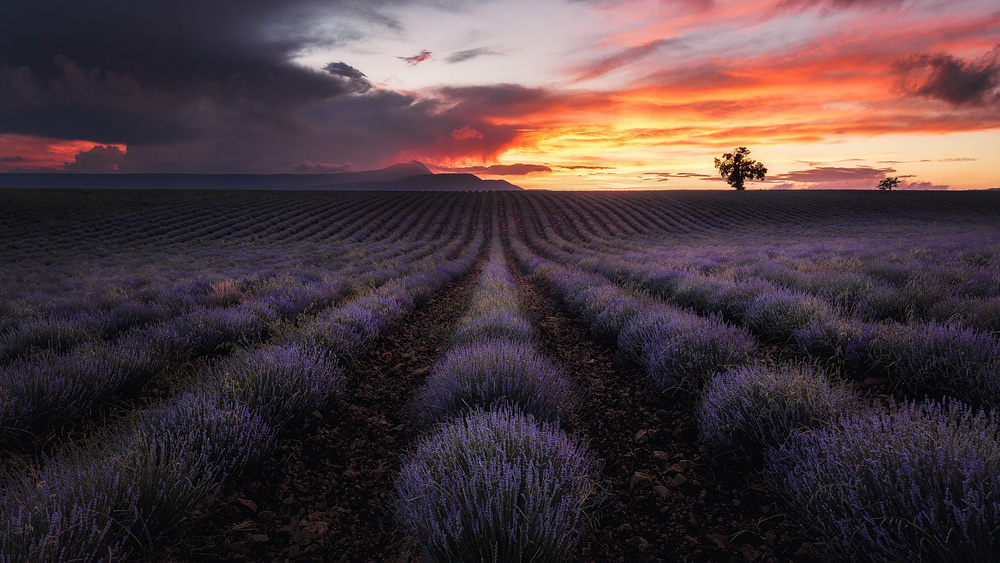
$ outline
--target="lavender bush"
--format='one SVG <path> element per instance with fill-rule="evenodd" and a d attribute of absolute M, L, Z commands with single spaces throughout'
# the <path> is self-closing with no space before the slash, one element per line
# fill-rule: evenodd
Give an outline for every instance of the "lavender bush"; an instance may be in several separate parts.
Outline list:
<path fill-rule="evenodd" d="M 572 559 L 575 546 L 586 524 L 586 507 L 596 493 L 597 466 L 581 444 L 548 424 L 538 424 L 529 416 L 505 409 L 486 412 L 478 411 L 443 426 L 435 433 L 423 439 L 403 467 L 396 484 L 399 520 L 405 531 L 415 537 L 424 556 L 433 561 L 567 561 Z"/>
<path fill-rule="evenodd" d="M 945 326 L 931 323 L 923 325 L 880 325 L 876 327 L 875 337 L 866 350 L 869 363 L 887 371 L 894 385 L 911 391 L 943 391 L 969 401 L 979 402 L 991 406 L 1000 406 L 1000 341 L 989 335 L 956 326 Z"/>
<path fill-rule="evenodd" d="M 86 313 L 68 317 L 42 317 L 26 319 L 17 326 L 0 336 L 0 359 L 12 358 L 23 355 L 32 350 L 64 351 L 79 343 L 98 338 L 103 319 L 99 313 Z"/>
<path fill-rule="evenodd" d="M 245 467 L 257 460 L 262 453 L 270 448 L 275 437 L 275 429 L 266 423 L 259 413 L 248 405 L 239 403 L 219 393 L 189 391 L 179 395 L 168 403 L 140 411 L 133 418 L 123 436 L 124 448 L 133 447 L 133 443 L 141 443 L 150 438 L 160 439 L 169 451 L 186 452 L 204 462 L 205 467 L 211 468 L 223 476 L 235 476 Z"/>
<path fill-rule="evenodd" d="M 783 447 L 768 454 L 767 475 L 772 486 L 826 543 L 832 556 L 842 560 L 907 561 L 951 561 L 988 562 L 1000 559 L 1000 427 L 995 415 L 975 411 L 955 400 L 942 402 L 903 403 L 883 412 L 853 415 L 827 428 L 794 435 Z"/>
<path fill-rule="evenodd" d="M 796 331 L 818 322 L 829 324 L 840 317 L 827 304 L 818 298 L 799 292 L 781 289 L 758 295 L 747 307 L 744 314 L 744 323 L 750 331 L 766 341 L 783 345 L 793 338 Z"/>
<path fill-rule="evenodd" d="M 69 452 L 49 462 L 36 477 L 26 471 L 15 477 L 7 479 L 0 497 L 0 562 L 9 563 L 59 561 L 122 561 L 135 547 L 129 532 L 139 523 L 139 486 L 124 472 L 107 470 L 117 461 L 91 451 Z"/>
<path fill-rule="evenodd" d="M 698 412 L 699 438 L 713 453 L 756 459 L 767 449 L 780 446 L 793 431 L 824 427 L 838 418 L 855 410 L 858 404 L 857 397 L 844 386 L 831 384 L 823 374 L 808 366 L 773 366 L 759 365 L 737 367 L 717 376 L 704 389 Z"/>
<path fill-rule="evenodd" d="M 216 364 L 210 377 L 210 384 L 229 399 L 248 406 L 253 411 L 259 413 L 267 424 L 275 428 L 281 428 L 315 410 L 326 406 L 342 384 L 343 374 L 333 357 L 319 348 L 296 345 L 276 345 L 234 355 Z"/>
<path fill-rule="evenodd" d="M 699 317 L 683 311 L 663 306 L 657 306 L 645 310 L 633 318 L 620 333 L 618 341 L 619 351 L 645 368 L 659 390 L 696 389 L 713 374 L 729 366 L 745 363 L 756 346 L 752 338 L 744 331 L 715 319 Z"/>
<path fill-rule="evenodd" d="M 483 311 L 474 311 L 465 315 L 451 337 L 452 347 L 467 343 L 492 339 L 498 339 L 528 343 L 534 339 L 535 334 L 530 322 L 521 316 L 509 310 L 497 309 Z"/>
<path fill-rule="evenodd" d="M 416 410 L 423 420 L 441 420 L 475 408 L 488 408 L 502 405 L 531 414 L 541 419 L 552 420 L 566 416 L 575 402 L 575 392 L 564 370 L 526 343 L 501 340 L 485 340 L 453 348 L 435 368 L 416 400 Z"/>

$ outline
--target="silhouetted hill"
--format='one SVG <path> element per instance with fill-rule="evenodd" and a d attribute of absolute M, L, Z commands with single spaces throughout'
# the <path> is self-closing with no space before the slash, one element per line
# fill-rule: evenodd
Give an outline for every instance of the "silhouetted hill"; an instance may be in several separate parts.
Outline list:
<path fill-rule="evenodd" d="M 484 180 L 472 174 L 458 173 L 432 174 L 428 173 L 408 177 L 386 182 L 370 182 L 334 185 L 329 188 L 368 191 L 382 190 L 387 191 L 499 191 L 520 190 L 524 189 L 505 180 Z"/>
<path fill-rule="evenodd" d="M 145 189 L 250 189 L 273 190 L 341 190 L 460 191 L 517 190 L 521 188 L 502 180 L 483 180 L 471 174 L 434 174 L 420 162 L 412 161 L 374 170 L 321 174 L 174 174 L 167 173 L 135 174 L 10 173 L 0 174 L 0 187 L 30 188 Z"/>

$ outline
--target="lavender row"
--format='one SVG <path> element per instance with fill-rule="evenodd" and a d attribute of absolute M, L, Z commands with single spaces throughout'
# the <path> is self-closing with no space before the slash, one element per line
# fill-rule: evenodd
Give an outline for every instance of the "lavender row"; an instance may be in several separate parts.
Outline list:
<path fill-rule="evenodd" d="M 521 240 L 513 239 L 510 244 L 515 257 L 526 272 L 535 276 L 551 287 L 568 308 L 588 322 L 594 335 L 617 344 L 619 352 L 626 358 L 642 366 L 649 375 L 654 385 L 661 391 L 695 390 L 714 374 L 728 366 L 746 363 L 758 346 L 753 338 L 744 330 L 725 323 L 721 319 L 701 317 L 685 310 L 670 306 L 638 293 L 629 292 L 602 276 L 563 266 L 534 254 Z"/>
<path fill-rule="evenodd" d="M 212 367 L 196 388 L 183 393 L 168 403 L 136 413 L 102 445 L 84 448 L 67 447 L 38 470 L 27 470 L 8 480 L 0 499 L 0 562 L 73 560 L 118 561 L 179 526 L 194 509 L 205 504 L 226 479 L 237 476 L 249 463 L 267 454 L 282 426 L 328 404 L 343 380 L 341 370 L 327 353 L 315 348 L 281 346 L 260 349 L 226 359 Z"/>
<path fill-rule="evenodd" d="M 759 280 L 742 283 L 712 278 L 675 269 L 657 270 L 654 265 L 638 268 L 609 256 L 580 262 L 590 269 L 601 271 L 703 315 L 715 315 L 743 326 L 765 342 L 781 345 L 803 356 L 842 361 L 851 372 L 866 374 L 884 374 L 894 387 L 916 394 L 944 392 L 967 401 L 993 406 L 1000 405 L 1000 341 L 990 335 L 951 325 L 926 324 L 870 323 L 845 318 L 823 301 L 811 295 L 780 288 Z M 543 242 L 543 237 L 521 209 L 529 240 L 543 249 L 542 253 L 570 262 L 574 261 L 569 254 Z"/>
<path fill-rule="evenodd" d="M 489 409 L 504 405 L 544 420 L 558 420 L 564 418 L 573 405 L 575 393 L 566 375 L 561 368 L 534 348 L 534 330 L 523 311 L 518 292 L 498 241 L 494 241 L 488 262 L 483 268 L 469 308 L 460 320 L 453 334 L 449 349 L 437 363 L 427 382 L 416 398 L 416 412 L 426 423 L 458 416 L 464 411 L 478 408 Z"/>
<path fill-rule="evenodd" d="M 1000 521 L 999 427 L 991 415 L 977 414 L 954 401 L 903 404 L 886 411 L 865 409 L 849 389 L 832 383 L 809 367 L 748 365 L 734 368 L 710 380 L 702 395 L 699 417 L 701 439 L 718 455 L 733 455 L 743 460 L 766 460 L 769 483 L 828 545 L 832 556 L 849 560 L 996 560 L 999 547 L 993 538 Z M 601 276 L 590 276 L 578 271 L 566 273 L 517 244 L 514 248 L 529 267 L 547 279 L 585 316 L 588 303 L 606 287 L 607 313 L 590 317 L 594 330 L 612 336 L 622 317 L 630 315 L 628 299 L 620 300 L 621 290 Z"/>
<path fill-rule="evenodd" d="M 433 433 L 422 439 L 406 462 L 397 481 L 398 517 L 402 527 L 417 539 L 420 551 L 431 561 L 508 560 L 568 561 L 585 524 L 584 508 L 595 493 L 598 468 L 583 446 L 553 425 L 573 406 L 574 390 L 560 367 L 533 348 L 534 330 L 525 317 L 514 281 L 506 265 L 496 228 L 491 252 L 475 289 L 469 309 L 459 322 L 449 347 L 418 394 L 414 410 L 425 423 L 444 421 Z"/>
<path fill-rule="evenodd" d="M 179 525 L 194 508 L 205 503 L 227 477 L 238 474 L 251 460 L 266 454 L 280 428 L 327 404 L 342 380 L 341 372 L 327 352 L 318 347 L 292 344 L 242 352 L 217 362 L 192 388 L 164 406 L 134 414 L 134 421 L 98 451 L 66 450 L 34 475 L 25 473 L 9 485 L 0 501 L 1 561 L 63 560 L 114 561 Z M 334 310 L 326 323 L 310 324 L 299 336 L 314 337 L 316 328 L 328 329 L 344 319 L 362 320 L 363 334 L 378 334 L 444 284 L 472 268 L 482 244 L 481 230 L 471 221 L 462 239 L 447 249 L 458 256 L 433 268 L 406 275 L 373 295 Z M 340 354 L 357 354 L 370 344 L 373 336 L 339 340 L 332 346 Z"/>
<path fill-rule="evenodd" d="M 996 331 L 1000 325 L 1000 303 L 996 298 L 1000 280 L 997 275 L 998 255 L 994 246 L 995 234 L 975 230 L 957 237 L 952 224 L 945 233 L 927 233 L 914 251 L 912 232 L 889 238 L 873 248 L 871 232 L 831 242 L 788 245 L 786 236 L 777 244 L 744 240 L 719 247 L 708 246 L 700 239 L 691 244 L 662 238 L 637 238 L 634 233 L 657 234 L 655 229 L 641 227 L 638 223 L 655 222 L 654 209 L 639 209 L 623 196 L 612 204 L 582 203 L 583 198 L 552 194 L 549 198 L 525 198 L 517 203 L 530 209 L 542 232 L 558 250 L 570 252 L 575 262 L 586 256 L 599 263 L 609 257 L 613 262 L 605 271 L 611 276 L 620 261 L 640 269 L 649 265 L 733 279 L 767 279 L 777 285 L 815 294 L 851 314 L 869 320 L 962 322 L 965 326 L 982 331 Z M 699 216 L 718 215 L 721 209 L 714 205 Z M 663 225 L 662 234 L 671 231 L 670 225 Z"/>
<path fill-rule="evenodd" d="M 623 264 L 635 271 L 684 272 L 694 280 L 701 275 L 735 282 L 766 281 L 777 288 L 812 294 L 837 308 L 842 314 L 870 321 L 924 322 L 933 321 L 952 323 L 958 322 L 970 328 L 987 332 L 1000 330 L 1000 275 L 1000 265 L 990 252 L 991 243 L 974 237 L 939 242 L 922 253 L 906 252 L 900 243 L 873 251 L 866 249 L 867 242 L 856 241 L 831 257 L 828 249 L 813 245 L 778 249 L 733 245 L 722 251 L 707 252 L 702 248 L 681 248 L 663 252 L 650 252 L 648 248 L 625 253 L 615 252 L 610 264 L 600 264 L 603 271 L 621 270 Z M 605 258 L 596 254 L 591 259 L 599 263 Z"/>
<path fill-rule="evenodd" d="M 300 290 L 288 287 L 287 267 L 281 264 L 288 259 L 285 255 L 272 254 L 263 267 L 259 260 L 247 265 L 248 270 L 243 278 L 223 277 L 211 282 L 202 278 L 186 282 L 152 279 L 131 274 L 129 282 L 110 289 L 106 287 L 106 276 L 100 271 L 80 288 L 77 280 L 79 296 L 72 299 L 63 298 L 47 306 L 41 316 L 25 306 L 18 307 L 16 301 L 7 301 L 7 315 L 0 305 L 0 357 L 16 356 L 31 348 L 62 350 L 84 340 L 113 336 L 129 328 L 169 317 L 199 306 L 218 306 L 237 303 L 250 296 Z M 381 244 L 363 251 L 340 255 L 341 264 L 326 264 L 322 272 L 314 267 L 302 270 L 299 275 L 309 284 L 315 283 L 316 277 L 329 278 L 329 270 L 340 268 L 341 278 L 359 278 L 361 285 L 382 283 L 385 278 L 373 274 L 392 261 L 411 261 L 426 257 L 442 245 L 439 235 L 453 237 L 455 232 L 438 230 L 423 242 Z M 19 319 L 10 313 L 19 308 Z M 301 250 L 296 250 L 295 255 L 301 256 Z M 352 261 L 344 262 L 348 255 Z"/>
<path fill-rule="evenodd" d="M 978 412 L 955 400 L 891 403 L 887 409 L 864 405 L 847 387 L 829 382 L 823 374 L 810 367 L 757 365 L 728 371 L 710 382 L 703 392 L 698 415 L 700 437 L 713 453 L 764 468 L 768 485 L 824 544 L 829 558 L 848 561 L 995 561 L 1000 555 L 996 532 L 1000 525 L 1000 423 L 995 412 Z"/>
<path fill-rule="evenodd" d="M 362 252 L 340 252 L 331 256 L 332 252 L 324 251 L 313 257 L 299 248 L 290 253 L 255 253 L 253 263 L 248 263 L 239 271 L 229 267 L 220 275 L 206 278 L 205 271 L 218 268 L 217 257 L 199 252 L 201 262 L 212 262 L 212 268 L 186 255 L 183 263 L 174 264 L 188 271 L 196 271 L 198 278 L 186 280 L 176 268 L 169 268 L 170 278 L 163 275 L 168 271 L 161 262 L 151 269 L 148 264 L 141 264 L 131 270 L 127 277 L 111 288 L 107 287 L 108 272 L 99 270 L 81 277 L 80 272 L 74 272 L 73 284 L 70 288 L 61 287 L 68 273 L 55 284 L 46 287 L 33 280 L 31 293 L 23 293 L 24 284 L 18 284 L 22 298 L 18 299 L 8 292 L 6 299 L 0 306 L 0 334 L 3 340 L 18 339 L 17 331 L 20 325 L 27 325 L 25 331 L 39 331 L 38 325 L 72 323 L 78 325 L 74 332 L 111 335 L 147 320 L 149 316 L 163 317 L 199 306 L 224 305 L 231 304 L 249 296 L 279 289 L 289 274 L 299 271 L 298 277 L 308 283 L 318 275 L 327 276 L 330 270 L 342 269 L 345 277 L 364 274 L 365 270 L 398 257 L 402 252 L 412 253 L 422 248 L 429 252 L 435 249 L 435 236 L 422 243 L 388 243 L 364 248 Z M 304 260 L 325 263 L 321 273 L 314 267 L 303 268 L 298 265 Z M 16 353 L 18 348 L 0 342 L 0 350 Z M 46 266 L 47 276 L 53 276 L 51 266 Z M 43 298 L 39 304 L 29 305 L 30 301 L 39 301 L 38 297 Z M 60 327 L 56 326 L 49 332 L 60 332 Z M 46 342 L 28 342 L 40 346 Z M 124 265 L 119 263 L 114 266 L 116 270 Z M 71 297 L 62 297 L 69 290 Z M 22 271 L 20 278 L 30 274 Z"/>
<path fill-rule="evenodd" d="M 967 401 L 1000 407 L 1000 341 L 992 335 L 953 325 L 927 324 L 870 323 L 844 317 L 823 301 L 811 295 L 788 289 L 775 288 L 766 282 L 754 281 L 739 283 L 676 272 L 632 271 L 618 267 L 619 274 L 662 297 L 703 314 L 719 315 L 745 327 L 764 341 L 783 346 L 802 356 L 843 362 L 849 372 L 873 375 L 886 375 L 893 387 L 915 394 L 945 392 Z"/>
<path fill-rule="evenodd" d="M 260 299 L 218 310 L 196 310 L 148 330 L 134 331 L 116 342 L 85 344 L 62 356 L 43 354 L 13 362 L 0 372 L 0 443 L 7 445 L 29 441 L 56 425 L 79 417 L 117 396 L 134 394 L 155 375 L 167 367 L 189 361 L 196 357 L 227 353 L 237 344 L 251 345 L 264 339 L 279 321 L 291 319 L 304 312 L 323 308 L 356 288 L 341 284 L 322 294 L 269 294 Z M 417 261 L 385 262 L 380 269 L 366 273 L 377 282 L 402 278 L 344 307 L 323 312 L 306 326 L 313 339 L 343 352 L 357 351 L 437 288 L 442 278 L 450 279 L 471 267 L 480 241 L 466 248 L 458 260 L 446 261 L 446 257 L 466 247 L 469 239 L 462 238 Z"/>

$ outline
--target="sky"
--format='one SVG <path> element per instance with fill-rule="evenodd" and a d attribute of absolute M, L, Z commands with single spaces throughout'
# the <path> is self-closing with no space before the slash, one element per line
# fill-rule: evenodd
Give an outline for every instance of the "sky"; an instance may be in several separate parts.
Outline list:
<path fill-rule="evenodd" d="M 765 182 L 748 183 L 749 189 L 873 188 L 886 176 L 900 177 L 902 189 L 980 189 L 1000 186 L 1000 8 L 995 0 L 191 0 L 167 2 L 50 0 L 8 4 L 0 21 L 0 172 L 319 173 L 370 169 L 417 159 L 436 172 L 472 172 L 484 178 L 502 178 L 529 189 L 729 189 L 712 165 L 715 158 L 742 145 L 769 169 Z"/>

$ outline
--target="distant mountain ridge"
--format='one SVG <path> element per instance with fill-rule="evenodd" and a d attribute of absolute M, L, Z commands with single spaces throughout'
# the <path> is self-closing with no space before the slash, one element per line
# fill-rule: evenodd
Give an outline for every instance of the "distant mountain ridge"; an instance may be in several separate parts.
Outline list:
<path fill-rule="evenodd" d="M 29 188 L 141 189 L 228 189 L 283 190 L 442 191 L 474 191 L 521 190 L 521 188 L 504 180 L 484 180 L 472 174 L 435 174 L 419 161 L 397 163 L 382 169 L 322 174 L 221 174 L 129 173 L 89 174 L 59 173 L 0 173 L 0 187 Z"/>

